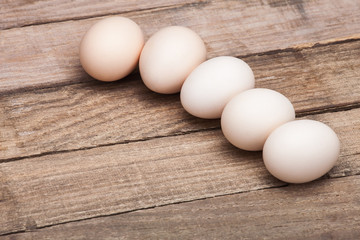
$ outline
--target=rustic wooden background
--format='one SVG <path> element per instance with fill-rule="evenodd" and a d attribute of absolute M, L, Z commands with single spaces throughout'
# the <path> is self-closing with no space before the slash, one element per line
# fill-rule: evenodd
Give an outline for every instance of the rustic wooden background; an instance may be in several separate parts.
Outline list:
<path fill-rule="evenodd" d="M 360 239 L 360 0 L 252 0 L 243 1 L 221 0 L 97 1 L 70 0 L 14 1 L 0 0 L 0 238 L 9 239 Z M 98 82 L 86 75 L 79 64 L 78 47 L 81 37 L 90 26 L 98 20 L 110 15 L 119 15 L 131 18 L 141 26 L 147 38 L 161 28 L 170 25 L 183 25 L 195 30 L 206 42 L 209 58 L 221 55 L 229 55 L 243 58 L 252 67 L 256 76 L 256 86 L 274 89 L 287 96 L 294 104 L 298 117 L 320 120 L 331 126 L 341 139 L 341 155 L 336 165 L 326 176 L 312 183 L 300 185 L 289 185 L 277 180 L 266 171 L 261 158 L 261 152 L 244 152 L 230 145 L 223 137 L 218 120 L 202 120 L 191 116 L 182 109 L 178 95 L 162 95 L 150 92 L 143 84 L 137 72 L 115 83 Z"/>

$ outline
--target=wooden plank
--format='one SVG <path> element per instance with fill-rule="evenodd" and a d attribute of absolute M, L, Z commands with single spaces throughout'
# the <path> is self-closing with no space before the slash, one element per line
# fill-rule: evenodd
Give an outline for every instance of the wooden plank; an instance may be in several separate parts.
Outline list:
<path fill-rule="evenodd" d="M 284 185 L 283 183 L 270 176 L 263 165 L 260 152 L 245 152 L 231 146 L 223 137 L 220 130 L 215 130 L 169 137 L 157 138 L 146 141 L 102 147 L 94 149 L 56 154 L 0 164 L 1 183 L 0 220 L 0 234 L 47 226 L 55 224 L 158 206 L 210 197 Z M 308 116 L 328 123 L 338 133 L 342 144 L 341 155 L 338 163 L 328 176 L 346 176 L 359 174 L 360 166 L 359 156 L 360 146 L 358 139 L 360 132 L 360 108 L 347 111 Z"/>
<path fill-rule="evenodd" d="M 301 44 L 315 43 L 323 40 L 336 41 L 337 38 L 346 36 L 354 38 L 353 34 L 360 33 L 360 5 L 358 1 L 349 0 L 343 1 L 332 0 L 312 1 L 286 1 L 286 4 L 276 1 L 227 1 L 219 1 L 203 2 L 199 4 L 190 4 L 169 8 L 130 12 L 121 15 L 134 19 L 143 29 L 147 38 L 162 27 L 170 25 L 182 25 L 187 26 L 199 33 L 206 43 L 209 52 L 208 58 L 221 55 L 241 56 L 292 47 Z M 5 30 L 1 31 L 0 50 L 1 54 L 0 65 L 1 70 L 0 83 L 0 92 L 29 87 L 44 87 L 50 85 L 76 83 L 89 80 L 81 69 L 78 57 L 78 45 L 83 34 L 93 23 L 102 18 L 92 18 L 83 20 L 62 22 Z"/>
<path fill-rule="evenodd" d="M 2 130 L 0 137 L 0 161 L 52 152 L 96 147 L 100 145 L 108 145 L 157 137 L 180 134 L 186 132 L 219 127 L 219 120 L 211 121 L 194 118 L 185 112 L 180 104 L 178 95 L 162 95 L 153 93 L 145 88 L 138 75 L 134 74 L 126 80 L 110 84 L 94 81 L 66 86 L 3 94 L 0 98 L 0 126 Z M 332 108 L 357 107 L 360 103 L 360 90 L 359 86 L 360 78 L 360 40 L 320 46 L 316 46 L 299 50 L 289 50 L 260 55 L 249 56 L 243 59 L 248 62 L 253 69 L 256 76 L 256 86 L 269 88 L 279 91 L 288 97 L 293 103 L 297 112 L 301 114 L 308 112 Z"/>
<path fill-rule="evenodd" d="M 96 216 L 129 211 L 154 206 L 184 201 L 225 193 L 261 188 L 270 185 L 282 186 L 282 183 L 274 180 L 264 169 L 260 160 L 260 153 L 247 153 L 239 151 L 230 146 L 222 137 L 220 131 L 209 132 L 155 139 L 143 142 L 132 143 L 53 155 L 0 164 L 1 179 L 6 183 L 1 182 L 6 196 L 0 203 L 0 213 L 14 212 L 18 215 L 7 214 L 0 217 L 0 233 L 23 230 L 27 228 L 39 227 L 48 225 Z"/>
<path fill-rule="evenodd" d="M 7 236 L 4 239 L 108 239 L 359 239 L 360 235 L 360 176 L 320 181 L 304 185 L 293 185 L 281 188 L 263 190 L 213 198 L 186 203 L 171 205 L 112 216 L 92 219 L 78 222 L 74 222 Z"/>
<path fill-rule="evenodd" d="M 0 23 L 0 29 L 6 29 L 31 25 L 36 25 L 54 22 L 87 18 L 97 16 L 111 15 L 135 11 L 141 11 L 160 8 L 179 7 L 189 4 L 200 4 L 205 1 L 199 0 L 163 0 L 153 1 L 139 0 L 135 1 L 117 0 L 118 1 L 105 0 L 100 2 L 95 0 L 87 1 L 75 0 L 56 1 L 46 0 L 22 1 L 7 1 L 6 4 L 2 3 L 2 7 L 0 9 L 0 15 L 3 19 Z"/>

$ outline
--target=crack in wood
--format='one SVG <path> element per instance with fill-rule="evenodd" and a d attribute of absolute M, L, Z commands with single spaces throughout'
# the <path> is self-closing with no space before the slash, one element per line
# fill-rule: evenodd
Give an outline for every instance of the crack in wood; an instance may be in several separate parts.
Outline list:
<path fill-rule="evenodd" d="M 339 38 L 334 39 L 330 39 L 323 41 L 306 43 L 297 45 L 287 48 L 271 50 L 258 53 L 254 53 L 243 55 L 235 56 L 239 58 L 243 59 L 255 56 L 263 56 L 274 55 L 283 53 L 288 52 L 301 52 L 302 50 L 322 47 L 349 43 L 354 42 L 356 42 L 360 40 L 360 34 L 356 34 L 350 36 Z"/>
<path fill-rule="evenodd" d="M 301 111 L 296 112 L 296 117 L 303 117 L 308 116 L 334 112 L 347 111 L 352 110 L 358 108 L 360 108 L 360 102 L 354 102 L 352 103 L 348 103 L 336 105 L 324 106 L 320 108 L 312 108 Z"/>

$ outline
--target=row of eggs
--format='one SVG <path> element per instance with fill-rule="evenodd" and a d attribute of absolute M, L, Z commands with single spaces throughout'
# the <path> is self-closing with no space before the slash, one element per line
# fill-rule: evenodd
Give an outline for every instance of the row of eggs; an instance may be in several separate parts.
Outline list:
<path fill-rule="evenodd" d="M 207 51 L 203 40 L 193 31 L 188 28 L 179 26 L 172 26 L 161 29 L 157 32 L 145 43 L 142 31 L 138 25 L 130 19 L 122 17 L 112 17 L 101 20 L 91 27 L 84 36 L 80 45 L 80 62 L 87 73 L 98 80 L 105 81 L 115 81 L 128 75 L 139 65 L 140 75 L 145 85 L 150 89 L 158 93 L 171 94 L 180 92 L 181 103 L 187 112 L 198 117 L 208 119 L 221 118 L 221 127 L 225 137 L 234 145 L 241 149 L 251 151 L 263 150 L 263 157 L 265 165 L 271 174 L 281 180 L 292 183 L 300 183 L 312 181 L 322 176 L 333 167 L 339 155 L 340 149 L 340 142 L 335 132 L 329 127 L 323 123 L 311 120 L 295 120 L 295 110 L 290 101 L 280 93 L 269 89 L 255 88 L 255 79 L 251 68 L 243 61 L 237 58 L 229 56 L 221 56 L 206 60 Z"/>

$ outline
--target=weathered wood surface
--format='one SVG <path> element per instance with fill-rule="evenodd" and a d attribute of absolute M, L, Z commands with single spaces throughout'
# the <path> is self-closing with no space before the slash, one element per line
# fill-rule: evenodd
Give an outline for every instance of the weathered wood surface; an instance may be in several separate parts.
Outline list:
<path fill-rule="evenodd" d="M 99 1 L 93 0 L 81 1 L 83 0 L 71 0 L 53 1 L 49 0 L 35 1 L 9 1 L 4 5 L 1 0 L 0 16 L 2 17 L 2 21 L 0 23 L 0 29 L 6 29 L 31 25 L 37 25 L 62 21 L 77 20 L 86 18 L 99 16 L 120 14 L 134 11 L 138 12 L 143 11 L 151 11 L 152 9 L 171 8 L 177 8 L 185 6 L 189 4 L 200 4 L 205 1 L 199 0 L 161 0 L 153 1 L 139 0 L 135 1 L 121 0 L 116 1 L 112 0 Z"/>
<path fill-rule="evenodd" d="M 221 195 L 284 185 L 269 175 L 264 166 L 259 152 L 245 152 L 232 147 L 224 138 L 220 130 L 211 130 L 201 132 L 169 137 L 158 138 L 146 141 L 95 148 L 89 150 L 75 151 L 50 155 L 0 164 L 0 171 L 3 184 L 1 191 L 3 198 L 0 202 L 0 208 L 3 215 L 0 219 L 0 233 L 19 231 L 98 216 L 107 215 L 168 204 L 199 199 Z M 360 162 L 358 156 L 360 145 L 353 142 L 360 134 L 360 109 L 308 116 L 310 118 L 320 120 L 330 125 L 337 132 L 342 143 L 341 156 L 337 165 L 327 176 L 331 177 L 350 176 L 360 174 Z"/>
<path fill-rule="evenodd" d="M 0 14 L 0 120 L 0 234 L 6 239 L 35 239 L 172 238 L 237 239 L 241 238 L 294 239 L 360 239 L 359 218 L 360 133 L 360 24 L 360 2 L 351 0 L 341 1 L 260 0 L 252 1 L 101 1 L 19 1 L 1 2 Z M 152 93 L 144 87 L 137 72 L 117 83 L 100 83 L 88 77 L 80 67 L 77 48 L 81 37 L 88 27 L 103 16 L 117 14 L 133 18 L 144 30 L 147 38 L 159 28 L 172 24 L 189 26 L 203 37 L 209 50 L 208 56 L 227 55 L 243 57 L 254 70 L 258 87 L 268 87 L 285 94 L 294 103 L 298 116 L 322 121 L 334 128 L 341 140 L 341 156 L 335 167 L 322 179 L 309 184 L 290 187 L 271 176 L 264 167 L 260 152 L 247 152 L 239 150 L 229 144 L 220 132 L 218 120 L 201 120 L 189 115 L 181 108 L 178 95 L 161 95 Z"/>
<path fill-rule="evenodd" d="M 221 55 L 241 56 L 292 47 L 301 44 L 315 43 L 323 40 L 335 41 L 339 38 L 352 37 L 360 32 L 360 2 L 351 0 L 341 1 L 336 0 L 320 1 L 286 1 L 272 0 L 267 2 L 258 0 L 254 1 L 202 1 L 198 4 L 191 4 L 166 8 L 157 8 L 146 11 L 133 11 L 122 15 L 133 19 L 143 28 L 146 37 L 163 27 L 170 25 L 182 25 L 190 27 L 202 36 L 207 46 L 210 57 Z M 0 92 L 29 87 L 43 87 L 88 81 L 79 63 L 78 54 L 78 46 L 83 33 L 100 17 L 81 20 L 46 24 L 12 29 L 1 31 L 0 46 L 0 57 L 2 75 L 0 79 Z"/>
<path fill-rule="evenodd" d="M 4 132 L 0 137 L 0 161 L 16 158 L 36 155 L 59 151 L 65 151 L 140 140 L 161 136 L 166 136 L 180 134 L 186 132 L 219 127 L 219 121 L 202 120 L 192 117 L 184 111 L 179 101 L 178 95 L 167 96 L 153 93 L 146 89 L 141 80 L 139 75 L 134 74 L 127 80 L 109 84 L 100 83 L 94 81 L 66 86 L 41 89 L 37 90 L 4 94 L 0 101 L 0 108 L 2 112 L 0 122 Z M 360 105 L 360 40 L 323 45 L 297 50 L 282 51 L 263 55 L 250 56 L 243 59 L 254 69 L 257 87 L 267 87 L 278 91 L 289 97 L 298 113 L 317 111 L 323 111 L 330 108 L 356 107 Z"/>
<path fill-rule="evenodd" d="M 70 223 L 13 235 L 3 239 L 102 239 L 104 235 L 108 239 L 256 239 L 300 239 L 357 239 L 360 235 L 360 175 L 346 178 L 318 181 L 304 185 L 293 185 L 280 188 L 274 188 L 206 199 L 187 203 L 177 204 L 101 218 Z"/>

